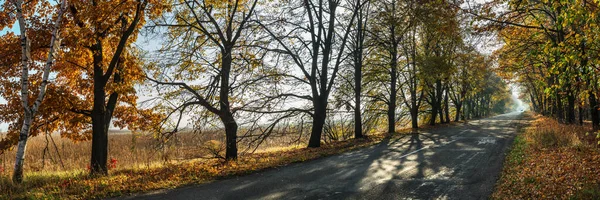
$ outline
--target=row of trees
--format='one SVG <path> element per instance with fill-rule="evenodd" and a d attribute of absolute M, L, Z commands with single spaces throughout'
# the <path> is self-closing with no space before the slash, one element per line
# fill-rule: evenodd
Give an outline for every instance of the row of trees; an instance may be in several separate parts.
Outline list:
<path fill-rule="evenodd" d="M 311 122 L 308 147 L 320 147 L 327 119 L 345 112 L 353 113 L 354 138 L 363 138 L 371 129 L 365 123 L 387 122 L 388 132 L 394 133 L 400 119 L 408 113 L 415 132 L 421 120 L 427 120 L 431 125 L 450 122 L 452 114 L 455 121 L 485 116 L 503 111 L 509 100 L 506 83 L 490 68 L 492 60 L 476 51 L 470 43 L 471 35 L 455 2 L 411 0 L 325 0 L 277 1 L 240 0 L 212 1 L 183 0 L 174 2 L 147 0 L 125 1 L 63 1 L 57 4 L 40 1 L 7 0 L 2 4 L 0 15 L 0 30 L 18 22 L 21 34 L 8 33 L 0 37 L 0 95 L 7 101 L 0 107 L 0 120 L 10 124 L 7 136 L 0 143 L 2 151 L 12 148 L 17 144 L 17 159 L 13 180 L 20 183 L 27 138 L 48 130 L 76 140 L 92 140 L 90 171 L 96 175 L 107 175 L 108 132 L 111 122 L 115 127 L 157 133 L 166 138 L 188 125 L 198 129 L 213 125 L 224 130 L 226 159 L 237 159 L 239 135 L 265 137 L 285 122 L 298 125 L 306 119 Z M 133 45 L 145 25 L 149 36 L 162 38 L 164 42 L 160 50 L 146 54 Z M 151 102 L 152 107 L 144 109 L 138 103 L 139 88 L 145 88 L 156 97 Z M 186 124 L 184 118 L 191 118 L 192 124 Z"/>
<path fill-rule="evenodd" d="M 499 33 L 506 44 L 498 53 L 501 69 L 506 72 L 505 76 L 519 81 L 524 88 L 534 110 L 545 115 L 553 116 L 561 122 L 572 124 L 578 123 L 583 124 L 584 119 L 591 119 L 594 131 L 600 130 L 600 121 L 598 109 L 599 86 L 598 75 L 600 38 L 598 37 L 600 17 L 598 13 L 599 2 L 591 0 L 577 0 L 573 1 L 497 1 L 485 5 L 483 10 L 488 17 L 501 3 L 509 6 L 503 12 L 492 14 L 497 19 L 487 24 L 484 28 L 499 29 Z"/>

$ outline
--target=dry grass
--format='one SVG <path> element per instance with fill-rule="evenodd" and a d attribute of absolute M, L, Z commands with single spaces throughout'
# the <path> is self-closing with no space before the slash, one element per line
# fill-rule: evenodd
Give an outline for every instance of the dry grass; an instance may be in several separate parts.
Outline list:
<path fill-rule="evenodd" d="M 26 156 L 25 181 L 22 185 L 14 185 L 10 180 L 14 158 L 14 150 L 0 155 L 0 166 L 4 167 L 0 174 L 0 198 L 59 199 L 84 199 L 108 197 L 158 189 L 179 187 L 184 185 L 201 183 L 225 177 L 245 174 L 255 171 L 313 159 L 376 144 L 384 138 L 384 134 L 369 133 L 369 139 L 336 141 L 330 139 L 319 149 L 306 149 L 303 141 L 307 141 L 307 134 L 276 133 L 267 138 L 258 146 L 249 138 L 239 141 L 240 156 L 236 162 L 227 162 L 213 158 L 214 154 L 224 154 L 222 133 L 205 132 L 201 134 L 184 133 L 176 135 L 162 148 L 156 148 L 161 145 L 152 136 L 127 133 L 109 134 L 109 155 L 115 162 L 108 177 L 89 177 L 87 173 L 91 145 L 89 141 L 76 142 L 57 136 L 40 136 L 30 139 Z M 411 132 L 410 128 L 398 127 L 398 135 Z M 336 134 L 340 138 L 346 138 L 343 131 L 337 130 L 329 134 Z M 435 127 L 451 126 L 455 123 Z"/>
<path fill-rule="evenodd" d="M 182 133 L 175 135 L 166 143 L 160 143 L 152 135 L 134 134 L 127 132 L 114 132 L 109 135 L 109 160 L 114 160 L 113 169 L 147 168 L 153 166 L 200 158 L 214 158 L 213 153 L 224 154 L 224 147 L 220 133 L 204 133 L 200 134 L 188 133 Z M 38 174 L 69 171 L 84 171 L 88 169 L 91 150 L 91 141 L 75 141 L 55 135 L 44 135 L 30 138 L 27 145 L 26 161 L 24 167 L 26 173 Z M 266 139 L 255 152 L 264 152 L 298 148 L 303 147 L 305 143 L 297 142 L 299 135 L 291 134 Z M 0 154 L 0 176 L 9 176 L 12 172 L 12 165 L 15 159 L 15 149 Z M 244 155 L 252 152 L 256 148 L 244 140 L 239 143 L 240 154 Z"/>
<path fill-rule="evenodd" d="M 283 166 L 291 163 L 300 162 L 347 151 L 376 144 L 383 139 L 383 135 L 371 135 L 368 139 L 343 141 L 327 144 L 317 149 L 310 149 L 306 148 L 272 152 L 248 154 L 233 162 L 223 162 L 217 159 L 196 159 L 147 167 L 142 169 L 119 169 L 111 171 L 111 176 L 95 178 L 89 177 L 82 171 L 36 174 L 30 172 L 21 186 L 11 184 L 8 177 L 0 178 L 0 188 L 3 192 L 0 198 L 65 199 L 82 199 L 99 198 L 164 188 L 172 188 L 192 184 L 202 183 L 220 178 L 237 175 L 241 175 L 264 169 Z"/>
<path fill-rule="evenodd" d="M 567 125 L 558 123 L 557 121 L 547 117 L 537 116 L 537 119 L 533 121 L 530 127 L 526 128 L 525 132 L 524 137 L 529 144 L 531 144 L 533 148 L 542 149 L 552 148 L 569 147 L 576 147 L 584 145 L 580 137 L 581 133 L 585 133 L 589 131 L 590 127 L 586 126 L 576 125 Z"/>
<path fill-rule="evenodd" d="M 109 137 L 109 154 L 116 162 L 114 167 L 118 169 L 125 168 L 130 168 L 147 167 L 159 163 L 175 159 L 184 159 L 194 157 L 193 152 L 202 148 L 201 146 L 191 145 L 200 140 L 193 137 L 188 137 L 185 144 L 172 144 L 166 148 L 156 148 L 159 143 L 150 136 L 126 133 L 127 134 L 111 134 Z M 71 171 L 86 170 L 89 163 L 89 158 L 91 151 L 91 141 L 75 141 L 55 135 L 51 135 L 31 138 L 28 142 L 26 156 L 25 171 L 38 173 L 62 171 Z M 6 165 L 14 163 L 15 157 L 15 151 L 8 151 L 1 155 L 0 159 L 0 163 L 5 169 L 2 174 L 7 176 L 12 172 L 12 168 Z"/>
<path fill-rule="evenodd" d="M 534 120 L 530 126 L 522 130 L 523 133 L 516 138 L 510 153 L 507 157 L 501 177 L 496 186 L 496 191 L 492 194 L 492 199 L 600 199 L 600 151 L 597 147 L 597 140 L 590 140 L 590 134 L 586 134 L 591 128 L 586 126 L 559 124 L 555 119 L 539 116 L 534 116 Z"/>

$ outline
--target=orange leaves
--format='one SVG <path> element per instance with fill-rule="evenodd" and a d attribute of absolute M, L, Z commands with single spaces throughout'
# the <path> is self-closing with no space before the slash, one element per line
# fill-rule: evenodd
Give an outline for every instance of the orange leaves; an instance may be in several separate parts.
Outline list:
<path fill-rule="evenodd" d="M 575 145 L 558 147 L 554 146 L 543 148 L 535 148 L 537 140 L 542 140 L 538 137 L 531 138 L 530 136 L 543 129 L 554 129 L 560 134 L 576 134 L 577 131 L 582 131 L 585 129 L 575 129 L 559 124 L 554 120 L 547 118 L 539 118 L 519 138 L 526 138 L 527 144 L 522 149 L 513 147 L 507 159 L 507 160 L 520 151 L 524 153 L 522 162 L 506 162 L 504 170 L 492 197 L 495 199 L 539 199 L 544 198 L 563 199 L 567 199 L 575 197 L 580 197 L 581 193 L 590 188 L 597 187 L 600 183 L 600 166 L 600 152 L 596 147 Z"/>
<path fill-rule="evenodd" d="M 43 131 L 59 132 L 64 136 L 78 140 L 84 140 L 90 138 L 91 122 L 88 116 L 92 107 L 94 76 L 93 61 L 96 55 L 103 74 L 106 72 L 123 34 L 127 27 L 131 24 L 140 4 L 136 1 L 69 1 L 69 6 L 61 27 L 61 39 L 55 63 L 52 67 L 51 80 L 44 102 L 40 108 L 39 116 L 34 121 L 31 136 Z M 106 94 L 116 92 L 120 94 L 115 124 L 118 127 L 136 130 L 151 127 L 148 123 L 157 121 L 157 117 L 147 110 L 138 112 L 136 107 L 137 99 L 135 85 L 143 82 L 144 77 L 138 52 L 130 45 L 135 41 L 140 29 L 145 23 L 146 17 L 155 18 L 171 8 L 168 1 L 147 0 L 148 6 L 142 9 L 140 21 L 134 28 L 131 37 L 126 40 L 124 52 L 117 57 L 121 59 L 113 74 L 119 74 L 119 81 L 111 74 L 106 87 Z M 14 133 L 18 130 L 22 107 L 19 102 L 19 90 L 18 79 L 21 73 L 16 66 L 20 63 L 20 47 L 17 34 L 8 33 L 0 36 L 0 66 L 8 66 L 0 72 L 0 95 L 8 102 L 0 107 L 0 121 L 10 124 L 9 133 Z M 31 99 L 35 99 L 36 89 L 41 81 L 32 81 L 41 76 L 40 70 L 45 62 L 47 54 L 52 19 L 56 17 L 56 5 L 43 1 L 34 0 L 26 2 L 24 10 L 28 23 L 27 32 L 31 42 L 33 62 L 30 70 L 36 73 L 31 75 L 32 84 Z M 0 13 L 0 29 L 14 24 L 14 17 L 11 10 L 14 6 L 8 1 L 3 1 Z M 4 138 L 1 149 L 6 149 L 16 142 L 15 137 Z M 101 44 L 101 49 L 94 54 L 92 44 Z"/>

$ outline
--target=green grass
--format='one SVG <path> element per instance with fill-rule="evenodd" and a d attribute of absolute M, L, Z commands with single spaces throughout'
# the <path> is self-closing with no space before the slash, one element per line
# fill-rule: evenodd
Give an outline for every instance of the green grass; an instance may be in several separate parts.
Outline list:
<path fill-rule="evenodd" d="M 570 199 L 575 200 L 594 199 L 600 199 L 600 185 L 590 185 L 585 188 L 579 191 L 572 196 L 571 195 Z"/>
<path fill-rule="evenodd" d="M 507 157 L 507 164 L 510 165 L 518 165 L 522 164 L 524 159 L 526 155 L 525 149 L 527 148 L 527 143 L 523 137 L 522 135 L 519 135 L 515 137 L 512 147 Z"/>

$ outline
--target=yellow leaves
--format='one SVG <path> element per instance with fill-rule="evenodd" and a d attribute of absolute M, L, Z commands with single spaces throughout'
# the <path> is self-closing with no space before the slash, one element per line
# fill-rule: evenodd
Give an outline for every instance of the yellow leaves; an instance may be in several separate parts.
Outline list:
<path fill-rule="evenodd" d="M 585 129 L 578 126 L 560 124 L 554 120 L 544 117 L 538 117 L 529 128 L 525 130 L 522 136 L 518 136 L 514 145 L 519 148 L 513 148 L 507 158 L 508 159 L 520 152 L 522 156 L 522 162 L 507 162 L 503 170 L 502 174 L 492 198 L 497 199 L 541 199 L 545 198 L 566 199 L 576 197 L 588 188 L 596 187 L 600 182 L 600 178 L 596 175 L 600 173 L 600 152 L 592 147 L 580 146 L 571 146 L 540 148 L 536 148 L 534 143 L 541 142 L 541 138 L 531 136 L 541 132 L 553 130 L 563 135 L 568 134 L 584 134 Z M 527 144 L 518 143 L 523 136 L 527 142 Z M 574 199 L 590 199 L 578 197 Z"/>

